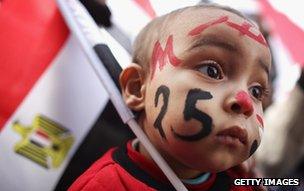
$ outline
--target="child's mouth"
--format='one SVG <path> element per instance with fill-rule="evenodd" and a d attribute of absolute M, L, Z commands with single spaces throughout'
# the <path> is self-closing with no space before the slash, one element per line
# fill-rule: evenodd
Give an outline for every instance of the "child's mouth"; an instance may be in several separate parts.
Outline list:
<path fill-rule="evenodd" d="M 237 126 L 234 126 L 223 130 L 216 134 L 216 139 L 221 143 L 233 146 L 246 145 L 247 145 L 248 139 L 248 134 L 246 130 L 241 128 Z"/>

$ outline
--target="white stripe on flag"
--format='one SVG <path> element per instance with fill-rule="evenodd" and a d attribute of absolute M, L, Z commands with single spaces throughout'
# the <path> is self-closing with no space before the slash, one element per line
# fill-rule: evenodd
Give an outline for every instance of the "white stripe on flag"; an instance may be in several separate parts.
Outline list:
<path fill-rule="evenodd" d="M 43 147 L 50 147 L 52 144 L 51 140 L 45 137 L 38 134 L 38 133 L 34 133 L 30 135 L 30 140 L 33 141 L 38 144 L 42 146 Z"/>
<path fill-rule="evenodd" d="M 66 166 L 85 136 L 88 132 L 103 109 L 108 100 L 108 95 L 94 73 L 79 45 L 74 37 L 70 36 L 63 48 L 44 73 L 5 125 L 0 134 L 0 171 L 2 175 L 0 181 L 0 190 L 11 191 L 21 190 L 30 191 L 53 190 Z M 31 125 L 34 118 L 37 114 L 42 114 L 59 123 L 71 131 L 71 133 L 75 140 L 71 149 L 68 153 L 66 160 L 57 168 L 46 169 L 34 162 L 14 152 L 14 147 L 22 138 L 19 134 L 12 130 L 12 126 L 14 121 L 18 120 L 20 124 L 27 126 Z"/>

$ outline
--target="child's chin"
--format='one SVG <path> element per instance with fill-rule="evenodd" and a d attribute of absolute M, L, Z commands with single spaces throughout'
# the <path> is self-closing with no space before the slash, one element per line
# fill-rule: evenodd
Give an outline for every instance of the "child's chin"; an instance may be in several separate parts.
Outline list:
<path fill-rule="evenodd" d="M 214 163 L 210 164 L 206 169 L 206 167 L 199 170 L 201 171 L 204 172 L 210 172 L 215 173 L 219 172 L 224 171 L 232 167 L 234 165 L 228 164 L 220 164 Z"/>
<path fill-rule="evenodd" d="M 211 166 L 209 171 L 207 172 L 211 172 L 216 173 L 224 171 L 232 167 L 234 165 L 228 164 L 219 164 L 221 165 L 217 164 L 213 164 L 215 165 Z"/>
<path fill-rule="evenodd" d="M 237 163 L 237 162 L 230 160 L 229 159 L 225 160 L 221 159 L 222 160 L 211 159 L 213 160 L 209 160 L 202 163 L 203 162 L 199 162 L 186 165 L 188 166 L 192 166 L 190 167 L 194 169 L 203 172 L 210 172 L 215 173 L 219 172 L 224 171 L 238 164 Z"/>

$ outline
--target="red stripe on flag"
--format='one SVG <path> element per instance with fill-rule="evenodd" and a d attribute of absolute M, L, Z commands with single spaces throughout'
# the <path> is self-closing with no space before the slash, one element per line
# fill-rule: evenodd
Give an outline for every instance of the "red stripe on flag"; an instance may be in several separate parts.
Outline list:
<path fill-rule="evenodd" d="M 16 109 L 41 75 L 52 61 L 67 38 L 69 32 L 58 10 L 54 0 L 28 0 L 24 1 L 16 0 L 3 1 L 0 7 L 0 55 L 0 69 L 1 73 L 0 78 L 0 130 Z"/>
<path fill-rule="evenodd" d="M 149 0 L 134 0 L 148 15 L 152 18 L 156 17 L 156 14 Z"/>
<path fill-rule="evenodd" d="M 44 132 L 40 130 L 36 131 L 37 134 L 47 139 L 49 139 L 49 136 Z"/>
<path fill-rule="evenodd" d="M 290 20 L 287 16 L 275 10 L 267 0 L 260 0 L 261 9 L 263 14 L 270 22 L 273 26 L 273 32 L 277 33 L 286 47 L 289 51 L 295 61 L 302 65 L 302 68 L 304 65 L 304 52 L 303 54 L 304 46 L 304 31 L 298 26 L 291 21 Z"/>

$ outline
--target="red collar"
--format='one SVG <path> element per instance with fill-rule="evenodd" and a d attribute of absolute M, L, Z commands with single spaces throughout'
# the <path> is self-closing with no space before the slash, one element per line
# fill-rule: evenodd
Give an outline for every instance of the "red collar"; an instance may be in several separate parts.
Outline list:
<path fill-rule="evenodd" d="M 168 182 L 168 180 L 164 174 L 154 161 L 148 159 L 132 147 L 132 141 L 127 142 L 127 153 L 130 159 L 135 163 L 143 170 L 157 180 L 164 183 Z M 185 184 L 185 186 L 189 189 L 193 191 L 198 191 L 198 190 L 202 191 L 207 190 L 212 186 L 215 181 L 216 177 L 216 173 L 212 173 L 208 179 L 208 180 L 201 184 L 195 185 L 189 185 Z"/>

